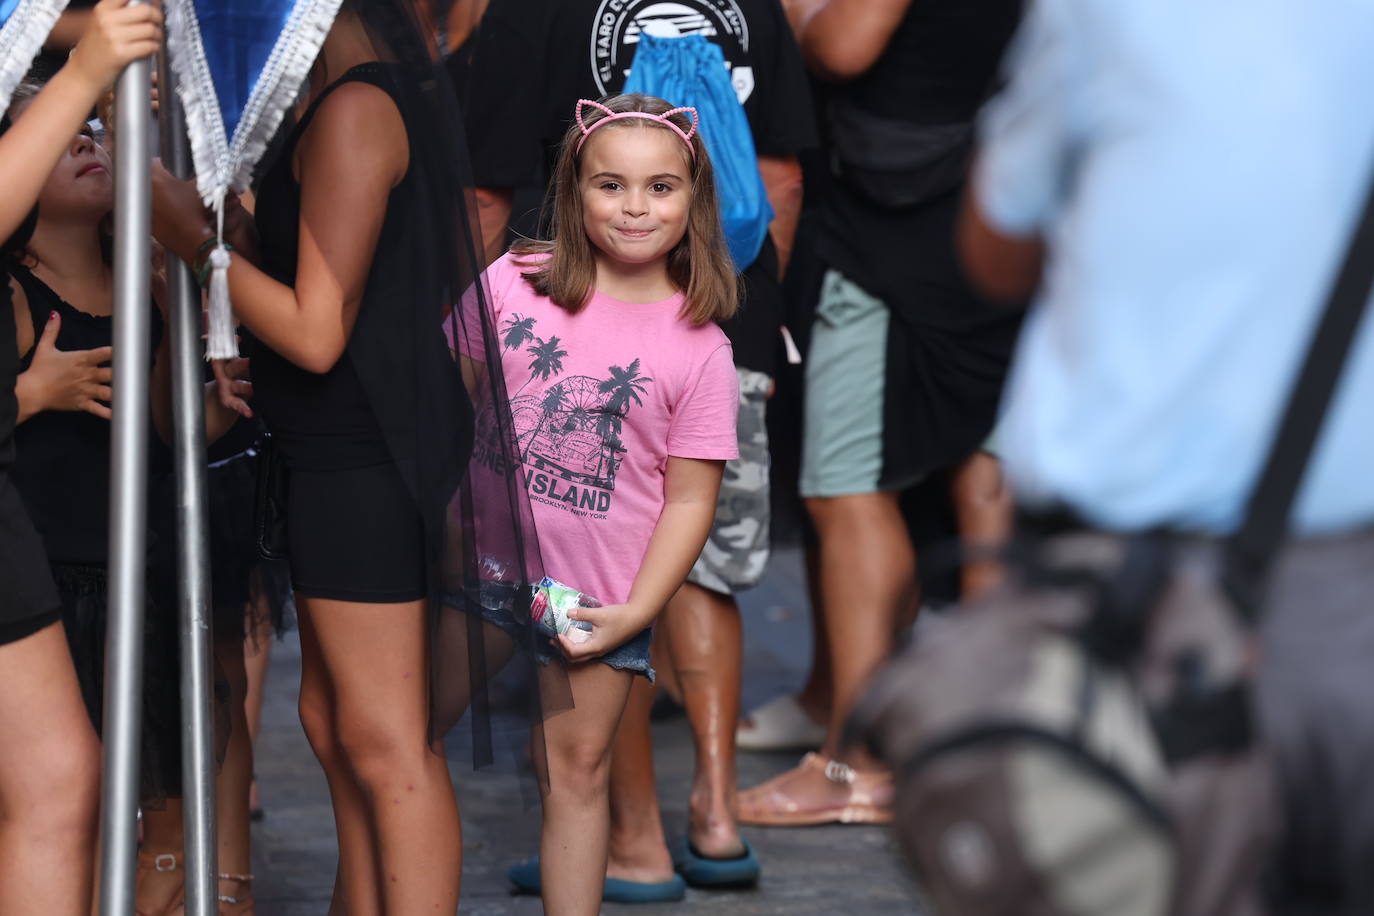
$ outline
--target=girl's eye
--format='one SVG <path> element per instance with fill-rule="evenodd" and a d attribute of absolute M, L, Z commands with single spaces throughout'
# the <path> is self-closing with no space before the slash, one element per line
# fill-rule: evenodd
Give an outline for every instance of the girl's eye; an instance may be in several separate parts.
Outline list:
<path fill-rule="evenodd" d="M 620 190 L 620 185 L 616 182 L 607 181 L 602 183 L 601 188 L 602 190 L 611 191 L 615 191 Z"/>
<path fill-rule="evenodd" d="M 659 182 L 651 185 L 651 191 L 655 193 L 667 193 L 673 190 L 671 186 L 663 182 Z"/>

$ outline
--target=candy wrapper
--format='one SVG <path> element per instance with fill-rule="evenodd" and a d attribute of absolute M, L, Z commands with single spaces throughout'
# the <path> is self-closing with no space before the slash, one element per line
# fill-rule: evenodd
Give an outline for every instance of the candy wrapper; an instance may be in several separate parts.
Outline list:
<path fill-rule="evenodd" d="M 561 635 L 573 631 L 571 638 L 578 642 L 586 640 L 592 628 L 590 622 L 570 619 L 568 614 L 571 609 L 582 607 L 601 607 L 601 603 L 594 598 L 546 576 L 533 587 L 531 614 L 536 623 L 545 631 Z"/>

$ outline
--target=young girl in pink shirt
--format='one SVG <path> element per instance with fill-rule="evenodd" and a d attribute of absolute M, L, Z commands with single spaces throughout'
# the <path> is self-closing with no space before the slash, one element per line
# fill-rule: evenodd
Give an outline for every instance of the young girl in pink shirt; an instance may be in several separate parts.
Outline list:
<path fill-rule="evenodd" d="M 695 563 L 710 532 L 724 461 L 736 457 L 737 376 L 729 343 L 715 322 L 735 313 L 738 295 L 735 270 L 722 233 L 711 164 L 696 128 L 696 113 L 648 96 L 625 95 L 579 104 L 556 166 L 552 241 L 522 242 L 488 269 L 486 278 L 502 339 L 502 359 L 524 479 L 533 507 L 546 574 L 602 603 L 570 614 L 580 624 L 557 639 L 568 662 L 574 708 L 544 721 L 549 768 L 540 867 L 546 913 L 594 914 L 600 911 L 609 830 L 608 780 L 611 745 L 635 675 L 653 676 L 648 653 L 651 624 Z"/>

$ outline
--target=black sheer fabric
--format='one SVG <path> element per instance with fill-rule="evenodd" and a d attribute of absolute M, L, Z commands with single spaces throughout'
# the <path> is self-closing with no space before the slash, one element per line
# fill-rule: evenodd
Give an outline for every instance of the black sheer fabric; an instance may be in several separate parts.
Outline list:
<path fill-rule="evenodd" d="M 261 173 L 257 219 L 263 235 L 263 268 L 285 282 L 293 280 L 296 239 L 271 239 L 271 227 L 296 229 L 301 191 L 292 174 L 291 154 L 323 97 L 345 83 L 362 82 L 381 88 L 394 102 L 406 127 L 409 154 L 407 172 L 391 193 L 356 322 L 331 385 L 363 404 L 421 519 L 429 616 L 431 700 L 430 739 L 438 742 L 467 714 L 474 766 L 483 766 L 512 751 L 532 762 L 540 782 L 547 782 L 539 726 L 545 717 L 572 705 L 565 669 L 549 659 L 549 640 L 529 624 L 530 585 L 543 576 L 533 519 L 520 470 L 499 355 L 498 332 L 481 282 L 480 236 L 470 223 L 472 186 L 459 106 L 438 55 L 408 0 L 345 0 L 339 17 L 356 17 L 366 31 L 377 61 L 330 74 L 318 62 L 310 80 L 312 103 L 276 145 L 278 159 Z M 273 426 L 271 383 L 289 384 L 294 370 L 260 344 L 250 344 L 255 388 L 269 427 Z M 495 610 L 520 626 L 498 627 L 483 620 Z M 474 450 L 475 417 L 493 432 Z M 365 452 L 375 440 L 365 432 L 347 446 Z M 533 725 L 533 754 L 524 755 Z"/>

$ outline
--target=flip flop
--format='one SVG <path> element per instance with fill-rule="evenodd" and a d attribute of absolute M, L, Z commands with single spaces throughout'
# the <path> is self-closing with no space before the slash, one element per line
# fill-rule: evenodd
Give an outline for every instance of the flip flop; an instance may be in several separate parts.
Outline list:
<path fill-rule="evenodd" d="M 815 723 L 793 695 L 782 695 L 754 710 L 736 726 L 736 747 L 745 751 L 773 751 L 812 750 L 820 747 L 825 739 L 826 729 L 824 725 Z"/>
<path fill-rule="evenodd" d="M 745 850 L 741 855 L 727 859 L 702 857 L 685 835 L 675 843 L 672 852 L 675 868 L 689 886 L 699 888 L 733 888 L 753 886 L 759 881 L 761 870 L 760 864 L 748 842 L 740 838 Z"/>
<path fill-rule="evenodd" d="M 687 885 L 681 876 L 675 874 L 670 881 L 654 883 L 636 882 L 613 878 L 605 878 L 602 901 L 622 904 L 679 902 L 685 897 Z M 513 866 L 507 872 L 509 880 L 521 894 L 542 895 L 542 881 L 539 868 L 539 858 L 537 855 L 524 862 Z"/>

